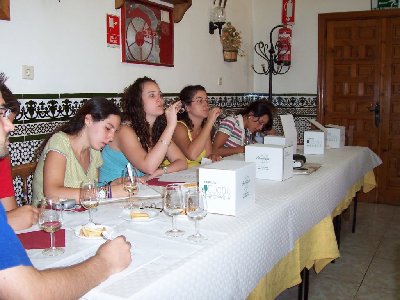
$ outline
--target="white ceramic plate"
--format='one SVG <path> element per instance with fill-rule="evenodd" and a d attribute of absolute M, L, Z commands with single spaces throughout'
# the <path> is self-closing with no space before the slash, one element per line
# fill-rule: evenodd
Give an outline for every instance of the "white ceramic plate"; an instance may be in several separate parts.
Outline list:
<path fill-rule="evenodd" d="M 102 236 L 96 237 L 89 237 L 81 236 L 80 233 L 81 228 L 86 225 L 80 225 L 76 227 L 75 226 L 74 231 L 75 235 L 80 238 L 85 239 L 92 240 L 96 240 L 103 239 L 103 237 Z M 108 226 L 102 225 L 96 225 L 96 227 L 104 227 L 106 231 L 110 231 L 112 229 Z"/>
<path fill-rule="evenodd" d="M 127 220 L 133 222 L 148 222 L 154 220 L 159 214 L 160 213 L 156 210 L 148 209 L 136 209 L 133 211 L 140 213 L 147 213 L 149 216 L 149 218 L 145 219 L 137 218 L 139 219 L 131 218 L 130 216 L 131 210 L 129 209 L 124 209 L 121 216 L 124 220 Z"/>

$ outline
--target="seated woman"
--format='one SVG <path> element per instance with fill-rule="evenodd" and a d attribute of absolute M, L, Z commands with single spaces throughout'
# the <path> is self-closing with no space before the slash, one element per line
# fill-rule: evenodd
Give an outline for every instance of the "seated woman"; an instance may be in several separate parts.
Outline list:
<path fill-rule="evenodd" d="M 80 188 L 81 182 L 98 178 L 98 169 L 103 163 L 100 150 L 107 144 L 113 140 L 115 133 L 120 125 L 120 110 L 113 102 L 101 97 L 94 97 L 86 102 L 67 123 L 63 124 L 52 133 L 49 138 L 44 141 L 36 154 L 41 154 L 34 174 L 33 183 L 33 200 L 34 205 L 38 205 L 44 196 L 51 197 L 57 197 L 71 199 L 79 199 Z M 126 195 L 121 186 L 113 188 L 112 193 L 119 196 Z"/>
<path fill-rule="evenodd" d="M 121 100 L 121 104 L 123 111 L 123 122 L 120 129 L 116 134 L 114 140 L 105 147 L 102 152 L 104 163 L 100 170 L 100 181 L 108 183 L 120 178 L 125 167 L 129 163 L 143 173 L 150 175 L 149 179 L 163 174 L 182 170 L 187 168 L 185 156 L 171 140 L 177 121 L 177 113 L 181 106 L 180 102 L 175 103 L 164 111 L 164 102 L 158 84 L 153 80 L 147 77 L 143 77 L 138 79 L 125 90 Z M 171 163 L 168 167 L 159 167 L 166 156 Z"/>
<path fill-rule="evenodd" d="M 213 161 L 220 160 L 220 156 L 214 155 L 212 152 L 211 133 L 214 124 L 221 111 L 219 108 L 213 108 L 210 110 L 208 106 L 208 100 L 205 88 L 200 85 L 196 85 L 192 86 L 186 86 L 180 93 L 179 97 L 185 107 L 185 111 L 178 114 L 178 122 L 172 139 L 185 155 L 187 157 L 188 167 L 191 167 L 200 165 L 202 158 L 205 157 L 212 159 Z"/>
<path fill-rule="evenodd" d="M 245 150 L 246 130 L 252 134 L 262 130 L 265 131 L 272 129 L 275 108 L 271 102 L 267 100 L 258 100 L 251 103 L 245 108 L 241 110 L 234 116 L 229 116 L 222 120 L 215 136 L 213 144 L 213 153 L 220 155 L 223 157 L 244 152 Z"/>

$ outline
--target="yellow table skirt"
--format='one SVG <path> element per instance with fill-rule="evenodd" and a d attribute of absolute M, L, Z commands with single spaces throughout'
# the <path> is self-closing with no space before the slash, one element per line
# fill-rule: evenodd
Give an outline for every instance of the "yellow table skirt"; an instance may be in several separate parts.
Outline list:
<path fill-rule="evenodd" d="M 370 171 L 359 181 L 351 187 L 346 196 L 337 207 L 331 215 L 325 218 L 297 240 L 293 250 L 276 264 L 273 269 L 269 272 L 260 281 L 257 286 L 248 297 L 249 300 L 258 299 L 273 299 L 286 289 L 292 287 L 301 283 L 300 273 L 305 267 L 310 270 L 313 266 L 317 274 L 329 263 L 340 256 L 337 244 L 333 226 L 332 218 L 338 215 L 350 205 L 352 200 L 356 193 L 363 187 L 363 192 L 368 192 L 373 189 L 376 185 L 375 177 L 373 171 Z"/>

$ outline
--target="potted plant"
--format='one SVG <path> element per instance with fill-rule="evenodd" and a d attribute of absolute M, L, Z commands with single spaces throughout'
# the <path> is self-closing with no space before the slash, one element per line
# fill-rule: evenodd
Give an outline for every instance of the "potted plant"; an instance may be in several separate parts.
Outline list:
<path fill-rule="evenodd" d="M 243 50 L 240 49 L 242 43 L 241 38 L 240 32 L 237 31 L 235 27 L 230 23 L 232 22 L 227 22 L 222 29 L 222 31 L 220 39 L 223 47 L 223 51 L 224 61 L 231 62 L 237 61 L 237 56 L 243 56 Z"/>

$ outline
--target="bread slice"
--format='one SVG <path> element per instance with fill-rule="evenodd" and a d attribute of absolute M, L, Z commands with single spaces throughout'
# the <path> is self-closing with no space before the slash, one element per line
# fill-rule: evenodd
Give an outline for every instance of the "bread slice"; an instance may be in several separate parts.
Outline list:
<path fill-rule="evenodd" d="M 131 212 L 130 216 L 132 220 L 133 219 L 149 219 L 149 214 L 144 212 L 137 212 L 133 211 L 135 212 Z"/>
<path fill-rule="evenodd" d="M 92 227 L 94 228 L 89 227 L 85 227 L 83 226 L 80 230 L 80 235 L 86 237 L 99 237 L 103 234 L 101 233 L 107 230 L 105 228 L 100 226 L 101 227 Z"/>

